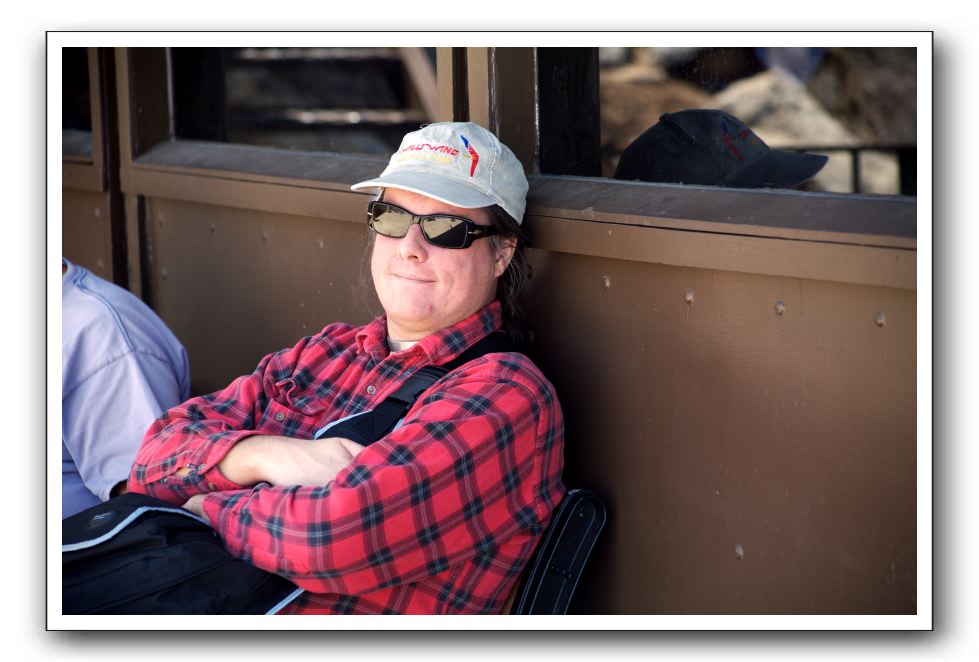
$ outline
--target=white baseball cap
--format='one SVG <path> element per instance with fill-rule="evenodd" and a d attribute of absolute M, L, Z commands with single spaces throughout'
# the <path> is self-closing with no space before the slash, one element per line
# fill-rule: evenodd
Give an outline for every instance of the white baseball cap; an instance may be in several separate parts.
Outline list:
<path fill-rule="evenodd" d="M 371 188 L 397 188 L 417 193 L 462 208 L 479 208 L 498 204 L 520 224 L 523 218 L 529 186 L 521 164 L 510 150 L 491 132 L 472 122 L 446 122 L 427 125 L 405 136 L 398 151 L 392 155 L 388 165 L 379 177 L 353 185 L 352 190 Z"/>

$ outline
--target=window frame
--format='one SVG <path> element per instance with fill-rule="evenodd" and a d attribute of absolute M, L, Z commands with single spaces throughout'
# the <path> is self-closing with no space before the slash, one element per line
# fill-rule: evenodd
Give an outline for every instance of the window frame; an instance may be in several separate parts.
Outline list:
<path fill-rule="evenodd" d="M 470 119 L 494 130 L 526 166 L 530 183 L 526 224 L 534 248 L 648 262 L 914 289 L 916 281 L 916 198 L 720 188 L 628 182 L 596 178 L 536 174 L 539 82 L 536 78 L 536 48 L 438 48 L 438 119 Z M 122 189 L 127 196 L 150 196 L 361 223 L 369 195 L 350 191 L 349 185 L 378 174 L 386 159 L 174 139 L 172 127 L 166 49 L 116 49 L 119 102 Z"/>
<path fill-rule="evenodd" d="M 105 160 L 103 103 L 103 97 L 106 93 L 100 73 L 100 66 L 104 66 L 99 49 L 95 48 L 87 48 L 92 132 L 62 130 L 62 186 L 71 189 L 101 193 L 106 191 L 108 186 Z M 80 144 L 84 144 L 83 149 L 72 149 Z"/>

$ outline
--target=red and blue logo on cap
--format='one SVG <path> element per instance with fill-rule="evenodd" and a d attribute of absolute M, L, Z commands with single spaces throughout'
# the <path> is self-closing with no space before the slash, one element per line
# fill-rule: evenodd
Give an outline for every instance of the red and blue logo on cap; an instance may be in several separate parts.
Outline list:
<path fill-rule="evenodd" d="M 739 161 L 744 161 L 745 157 L 738 148 L 735 143 L 740 140 L 744 146 L 749 149 L 757 148 L 760 141 L 750 129 L 746 127 L 739 132 L 735 133 L 735 130 L 730 127 L 726 121 L 721 120 L 722 141 Z"/>
<path fill-rule="evenodd" d="M 478 163 L 479 156 L 466 137 L 460 134 L 460 137 L 469 153 L 469 155 L 464 158 L 469 158 L 472 160 L 470 172 L 470 177 L 473 177 Z"/>
<path fill-rule="evenodd" d="M 722 139 L 725 144 L 739 161 L 743 161 L 744 158 L 734 144 L 728 129 L 729 128 L 726 122 L 722 120 L 721 123 Z M 742 139 L 746 137 L 746 132 L 742 132 L 738 137 Z"/>

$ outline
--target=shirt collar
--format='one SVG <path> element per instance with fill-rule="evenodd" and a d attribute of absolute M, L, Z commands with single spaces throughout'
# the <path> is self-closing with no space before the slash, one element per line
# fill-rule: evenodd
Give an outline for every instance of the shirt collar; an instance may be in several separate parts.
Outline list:
<path fill-rule="evenodd" d="M 416 344 L 404 352 L 406 356 L 422 355 L 426 364 L 438 365 L 451 360 L 484 337 L 502 327 L 502 309 L 499 301 L 494 301 L 469 317 L 452 326 L 445 328 L 422 339 Z M 360 329 L 356 338 L 359 351 L 370 353 L 378 362 L 387 356 L 389 352 L 386 341 L 387 332 L 386 315 L 382 315 Z"/>
<path fill-rule="evenodd" d="M 387 340 L 388 347 L 392 353 L 408 350 L 419 341 L 399 341 L 389 337 Z"/>

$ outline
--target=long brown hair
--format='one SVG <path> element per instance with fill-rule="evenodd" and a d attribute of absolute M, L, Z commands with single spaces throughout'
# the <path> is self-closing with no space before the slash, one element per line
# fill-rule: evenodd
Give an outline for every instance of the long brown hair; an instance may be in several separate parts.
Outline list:
<path fill-rule="evenodd" d="M 526 234 L 518 223 L 498 204 L 487 209 L 492 225 L 497 228 L 498 234 L 489 237 L 496 249 L 500 249 L 509 242 L 515 242 L 514 252 L 506 270 L 497 280 L 496 298 L 501 301 L 503 328 L 517 345 L 521 345 L 526 341 L 527 329 L 527 322 L 524 298 L 526 287 L 531 274 L 531 269 L 526 253 Z"/>

